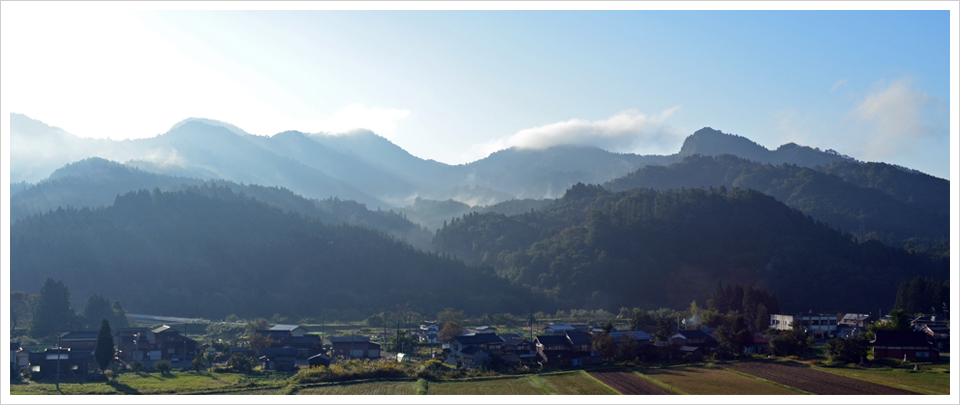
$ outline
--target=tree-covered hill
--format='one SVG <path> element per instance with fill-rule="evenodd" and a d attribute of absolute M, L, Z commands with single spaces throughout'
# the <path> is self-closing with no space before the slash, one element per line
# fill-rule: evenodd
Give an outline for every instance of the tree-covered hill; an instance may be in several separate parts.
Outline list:
<path fill-rule="evenodd" d="M 603 185 L 611 190 L 618 191 L 644 187 L 660 190 L 685 188 L 736 187 L 758 190 L 814 218 L 862 238 L 876 239 L 893 246 L 904 246 L 909 239 L 927 244 L 942 244 L 949 238 L 949 182 L 919 173 L 911 173 L 882 164 L 837 163 L 816 169 L 784 164 L 777 166 L 759 163 L 730 155 L 712 156 L 695 155 L 685 158 L 682 162 L 666 166 L 647 166 Z"/>
<path fill-rule="evenodd" d="M 947 258 L 934 259 L 870 241 L 860 244 L 829 226 L 756 191 L 737 189 L 658 191 L 646 188 L 613 193 L 601 187 L 578 184 L 554 205 L 535 212 L 509 216 L 494 214 L 469 214 L 440 230 L 433 241 L 436 248 L 475 263 L 492 266 L 503 276 L 553 296 L 561 307 L 684 307 L 694 300 L 705 302 L 720 278 L 726 283 L 756 284 L 776 292 L 785 311 L 851 311 L 890 306 L 899 283 L 919 275 L 945 279 L 949 276 Z"/>
<path fill-rule="evenodd" d="M 416 250 L 405 243 L 372 229 L 342 224 L 326 224 L 315 218 L 277 208 L 224 187 L 206 186 L 176 192 L 142 191 L 119 196 L 112 206 L 98 209 L 62 209 L 21 220 L 11 226 L 11 289 L 36 292 L 48 276 L 66 282 L 78 298 L 100 293 L 120 299 L 131 312 L 219 318 L 232 313 L 244 317 L 268 316 L 278 313 L 294 317 L 320 315 L 324 309 L 350 310 L 373 313 L 408 301 L 428 313 L 452 306 L 476 313 L 516 311 L 537 303 L 528 288 L 519 287 L 480 268 L 465 266 L 461 261 Z"/>
<path fill-rule="evenodd" d="M 204 184 L 226 187 L 237 193 L 241 193 L 285 210 L 293 211 L 317 218 L 326 223 L 359 225 L 381 230 L 407 241 L 416 247 L 423 249 L 429 249 L 433 232 L 407 220 L 403 214 L 385 210 L 371 210 L 365 205 L 352 200 L 342 200 L 338 198 L 308 199 L 281 187 L 267 187 L 249 184 L 240 184 L 226 180 L 204 180 L 186 177 L 178 177 L 147 172 L 131 166 L 97 158 L 90 158 L 64 166 L 57 170 L 48 178 L 34 185 L 20 185 L 10 196 L 12 221 L 62 208 L 94 208 L 111 205 L 117 196 L 140 190 L 178 191 Z"/>

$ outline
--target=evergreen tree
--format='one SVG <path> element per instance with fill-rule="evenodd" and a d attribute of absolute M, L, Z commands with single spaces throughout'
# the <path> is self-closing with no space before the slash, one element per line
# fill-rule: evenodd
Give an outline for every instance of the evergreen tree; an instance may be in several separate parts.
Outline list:
<path fill-rule="evenodd" d="M 76 315 L 70 301 L 70 295 L 67 286 L 61 281 L 55 281 L 51 278 L 47 278 L 46 282 L 39 292 L 33 321 L 30 332 L 31 336 L 36 338 L 45 337 L 55 333 L 65 332 L 73 327 Z"/>
<path fill-rule="evenodd" d="M 765 305 L 761 303 L 757 307 L 757 313 L 754 324 L 756 332 L 762 332 L 769 328 L 770 324 L 770 315 Z"/>
<path fill-rule="evenodd" d="M 83 328 L 91 330 L 101 323 L 101 320 L 110 320 L 114 318 L 114 313 L 108 301 L 101 294 L 92 294 L 88 300 L 84 308 L 83 315 Z"/>
<path fill-rule="evenodd" d="M 120 328 L 129 327 L 129 323 L 126 317 L 126 312 L 123 308 L 119 300 L 115 300 L 112 307 L 113 315 L 113 324 Z"/>
<path fill-rule="evenodd" d="M 100 368 L 101 372 L 107 369 L 115 354 L 114 348 L 113 337 L 108 319 L 102 319 L 101 325 L 97 340 L 94 356 Z"/>

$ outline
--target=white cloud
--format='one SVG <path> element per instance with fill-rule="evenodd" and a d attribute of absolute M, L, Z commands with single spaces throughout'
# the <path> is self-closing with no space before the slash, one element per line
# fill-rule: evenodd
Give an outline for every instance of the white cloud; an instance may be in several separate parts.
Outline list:
<path fill-rule="evenodd" d="M 493 140 L 473 147 L 471 154 L 484 156 L 496 151 L 513 147 L 524 149 L 543 149 L 560 145 L 573 145 L 594 146 L 614 152 L 663 153 L 675 153 L 688 131 L 675 127 L 668 126 L 664 123 L 681 107 L 676 106 L 653 115 L 647 115 L 635 110 L 625 110 L 606 119 L 591 121 L 573 119 L 522 130 L 510 136 Z"/>
<path fill-rule="evenodd" d="M 848 79 L 844 78 L 836 82 L 831 88 L 831 92 L 835 91 L 838 88 L 844 86 L 848 83 Z"/>
<path fill-rule="evenodd" d="M 868 93 L 848 115 L 871 136 L 864 146 L 864 159 L 882 159 L 908 151 L 925 138 L 948 138 L 948 118 L 946 101 L 914 89 L 912 78 L 906 77 L 889 82 L 881 81 L 874 84 Z"/>

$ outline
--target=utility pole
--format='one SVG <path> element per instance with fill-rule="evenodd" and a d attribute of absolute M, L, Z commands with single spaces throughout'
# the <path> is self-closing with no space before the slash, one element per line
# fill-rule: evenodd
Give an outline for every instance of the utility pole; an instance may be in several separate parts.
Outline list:
<path fill-rule="evenodd" d="M 61 338 L 63 335 L 62 331 L 56 335 L 58 340 L 57 351 L 57 372 L 56 388 L 59 392 L 60 390 L 59 384 L 61 371 L 60 363 L 60 359 L 62 355 Z"/>

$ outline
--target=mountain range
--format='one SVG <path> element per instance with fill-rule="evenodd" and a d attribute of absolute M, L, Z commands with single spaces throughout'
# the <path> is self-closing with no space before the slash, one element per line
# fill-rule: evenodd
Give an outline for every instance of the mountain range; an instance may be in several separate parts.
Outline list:
<path fill-rule="evenodd" d="M 83 294 L 98 292 L 131 301 L 127 308 L 189 309 L 189 303 L 160 303 L 167 297 L 199 293 L 205 285 L 216 298 L 203 301 L 204 316 L 263 315 L 250 288 L 278 303 L 263 311 L 303 313 L 305 303 L 262 288 L 284 288 L 299 296 L 336 281 L 335 299 L 322 301 L 326 308 L 377 310 L 404 299 L 429 308 L 453 306 L 483 312 L 486 299 L 505 311 L 566 307 L 675 306 L 706 298 L 718 279 L 755 284 L 777 293 L 787 308 L 847 309 L 853 305 L 881 306 L 902 282 L 918 275 L 947 278 L 950 182 L 906 168 L 882 163 L 860 162 L 849 156 L 790 143 L 771 151 L 741 136 L 704 128 L 690 135 L 675 155 L 618 154 L 591 147 L 560 146 L 539 150 L 511 148 L 461 166 L 417 158 L 373 132 L 361 130 L 335 135 L 289 131 L 258 137 L 229 124 L 205 119 L 186 119 L 154 138 L 120 141 L 81 138 L 22 115 L 11 116 L 11 287 L 35 292 L 45 276 L 61 277 Z M 362 276 L 390 280 L 367 289 L 353 287 L 352 265 L 363 267 Z M 90 277 L 126 280 L 129 296 L 95 284 Z M 154 287 L 136 273 L 145 271 L 161 279 Z M 387 262 L 357 257 L 386 254 Z M 368 293 L 383 298 L 366 303 L 361 297 Z M 192 274 L 198 285 L 176 278 Z M 319 249 L 317 243 L 348 248 Z M 171 279 L 162 268 L 177 268 Z M 265 280 L 272 273 L 287 281 Z"/>

